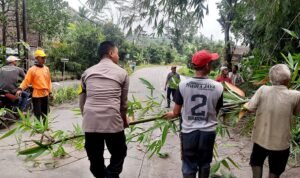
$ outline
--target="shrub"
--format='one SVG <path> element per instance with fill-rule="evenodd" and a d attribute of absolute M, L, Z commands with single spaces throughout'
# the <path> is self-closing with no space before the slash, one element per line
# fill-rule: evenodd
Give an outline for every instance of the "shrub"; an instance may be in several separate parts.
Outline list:
<path fill-rule="evenodd" d="M 53 104 L 60 104 L 71 101 L 78 97 L 78 94 L 76 88 L 72 87 L 74 86 L 70 86 L 68 87 L 60 88 L 56 90 L 54 90 L 53 95 L 54 97 Z"/>

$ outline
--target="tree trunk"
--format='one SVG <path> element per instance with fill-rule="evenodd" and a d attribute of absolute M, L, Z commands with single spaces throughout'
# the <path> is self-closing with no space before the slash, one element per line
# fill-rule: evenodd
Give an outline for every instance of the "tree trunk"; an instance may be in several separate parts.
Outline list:
<path fill-rule="evenodd" d="M 26 0 L 22 0 L 22 6 L 23 16 L 22 14 L 23 20 L 23 40 L 26 44 L 27 40 L 27 21 L 26 6 Z M 27 64 L 28 64 L 28 52 L 25 46 L 24 47 L 24 57 L 26 61 L 24 67 L 27 71 L 29 67 Z"/>
<path fill-rule="evenodd" d="M 38 36 L 38 46 L 41 47 L 42 47 L 43 43 L 42 45 L 42 35 L 39 31 Z"/>
<path fill-rule="evenodd" d="M 16 8 L 15 6 L 16 21 L 16 25 L 17 37 L 18 46 L 17 44 L 18 50 L 18 57 L 20 57 L 20 43 L 19 45 L 20 39 L 20 32 L 19 17 L 19 0 L 16 0 L 15 3 Z"/>
<path fill-rule="evenodd" d="M 6 3 L 4 0 L 0 1 L 2 2 L 1 6 L 2 4 L 2 11 L 4 18 L 3 22 L 2 26 L 3 24 L 2 29 L 2 38 L 3 42 L 2 44 L 5 48 L 6 46 L 6 35 L 7 21 L 5 15 L 5 7 Z"/>
<path fill-rule="evenodd" d="M 229 35 L 230 29 L 230 24 L 226 24 L 224 29 L 225 39 L 224 38 L 225 42 L 225 49 L 224 58 L 227 63 L 229 69 L 231 69 L 232 65 L 232 60 L 231 62 L 232 56 L 231 47 Z"/>

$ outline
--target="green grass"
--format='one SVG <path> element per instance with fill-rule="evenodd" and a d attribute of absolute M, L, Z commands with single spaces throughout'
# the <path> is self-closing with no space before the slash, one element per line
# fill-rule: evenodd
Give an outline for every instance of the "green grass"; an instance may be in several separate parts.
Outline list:
<path fill-rule="evenodd" d="M 191 77 L 194 76 L 194 71 L 191 69 L 190 69 L 186 66 L 182 67 L 177 71 L 180 75 Z"/>
<path fill-rule="evenodd" d="M 78 98 L 78 94 L 77 89 L 72 86 L 70 86 L 68 87 L 60 88 L 56 90 L 53 91 L 53 93 L 54 99 L 52 103 L 55 105 L 56 105 L 72 101 L 77 98 Z"/>

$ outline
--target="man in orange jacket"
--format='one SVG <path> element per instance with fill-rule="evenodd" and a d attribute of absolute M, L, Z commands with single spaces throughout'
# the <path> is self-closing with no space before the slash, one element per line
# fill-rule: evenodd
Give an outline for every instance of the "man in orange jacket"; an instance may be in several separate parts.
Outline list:
<path fill-rule="evenodd" d="M 46 55 L 44 51 L 40 49 L 37 49 L 34 54 L 36 61 L 35 65 L 30 68 L 27 73 L 19 88 L 18 87 L 17 95 L 22 94 L 20 93 L 24 90 L 31 84 L 33 89 L 32 97 L 33 107 L 33 111 L 36 118 L 39 119 L 41 118 L 45 119 L 48 113 L 49 105 L 49 96 L 51 95 L 52 87 L 50 72 L 49 68 L 48 67 L 44 65 L 46 60 Z"/>

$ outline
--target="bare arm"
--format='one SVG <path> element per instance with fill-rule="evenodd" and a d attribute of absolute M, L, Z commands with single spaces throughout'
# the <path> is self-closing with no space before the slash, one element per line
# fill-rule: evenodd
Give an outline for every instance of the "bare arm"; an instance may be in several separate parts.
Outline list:
<path fill-rule="evenodd" d="M 180 116 L 181 112 L 182 105 L 175 104 L 173 111 L 165 113 L 163 117 L 167 119 L 172 119 L 177 117 Z"/>

